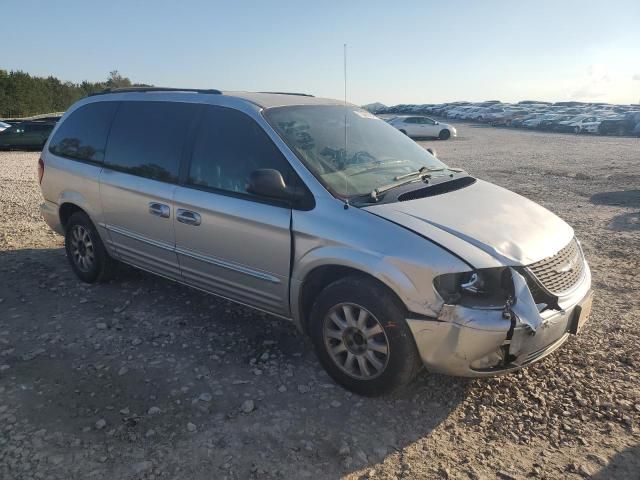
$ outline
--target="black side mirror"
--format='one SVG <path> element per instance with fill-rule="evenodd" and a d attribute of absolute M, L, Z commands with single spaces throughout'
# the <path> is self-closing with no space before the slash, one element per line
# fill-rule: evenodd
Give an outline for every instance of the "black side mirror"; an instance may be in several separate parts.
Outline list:
<path fill-rule="evenodd" d="M 258 195 L 278 199 L 291 199 L 292 196 L 284 181 L 282 174 L 278 170 L 272 169 L 257 169 L 250 174 L 249 181 L 247 188 L 248 192 Z"/>

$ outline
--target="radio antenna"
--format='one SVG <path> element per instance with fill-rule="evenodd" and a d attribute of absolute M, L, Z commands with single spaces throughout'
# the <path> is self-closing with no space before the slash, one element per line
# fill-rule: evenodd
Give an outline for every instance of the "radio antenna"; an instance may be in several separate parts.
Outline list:
<path fill-rule="evenodd" d="M 348 155 L 348 145 L 347 122 L 348 113 L 347 108 L 347 45 L 345 42 L 343 45 L 343 58 L 344 88 L 344 155 L 344 164 L 345 168 L 347 167 Z M 348 184 L 347 177 L 345 174 L 345 204 L 344 209 L 349 209 Z"/>

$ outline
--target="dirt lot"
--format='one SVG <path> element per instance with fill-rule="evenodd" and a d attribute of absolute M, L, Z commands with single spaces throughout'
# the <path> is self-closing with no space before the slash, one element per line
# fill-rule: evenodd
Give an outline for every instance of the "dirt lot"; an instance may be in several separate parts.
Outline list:
<path fill-rule="evenodd" d="M 91 287 L 78 282 L 67 265 L 60 237 L 50 232 L 38 216 L 40 197 L 34 174 L 37 153 L 0 153 L 0 479 L 175 478 L 184 479 L 239 478 L 474 478 L 640 478 L 640 264 L 640 139 L 558 135 L 461 125 L 459 138 L 445 142 L 428 142 L 445 162 L 523 194 L 559 214 L 574 227 L 585 248 L 593 273 L 596 293 L 593 316 L 585 331 L 544 361 L 516 374 L 485 380 L 456 379 L 423 373 L 412 386 L 388 399 L 361 399 L 334 385 L 317 363 L 309 343 L 290 324 L 126 267 L 114 282 Z"/>

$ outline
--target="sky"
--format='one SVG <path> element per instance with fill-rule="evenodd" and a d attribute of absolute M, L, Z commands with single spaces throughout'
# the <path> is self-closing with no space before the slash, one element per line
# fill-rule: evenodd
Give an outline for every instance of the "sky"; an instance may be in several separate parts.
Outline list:
<path fill-rule="evenodd" d="M 74 82 L 104 80 L 113 69 L 137 82 L 163 86 L 259 91 L 294 91 L 335 98 L 344 97 L 343 44 L 347 43 L 347 97 L 350 102 L 361 104 L 377 101 L 387 104 L 490 100 L 515 101 L 533 99 L 550 101 L 573 100 L 618 103 L 640 103 L 640 0 L 562 0 L 507 0 L 335 1 L 209 1 L 173 0 L 96 2 L 83 0 L 20 0 L 1 2 L 0 69 L 21 70 L 38 76 L 53 76 Z"/>

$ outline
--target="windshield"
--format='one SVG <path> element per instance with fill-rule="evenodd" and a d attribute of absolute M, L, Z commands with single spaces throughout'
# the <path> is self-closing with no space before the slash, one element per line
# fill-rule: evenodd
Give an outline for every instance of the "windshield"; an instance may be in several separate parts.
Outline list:
<path fill-rule="evenodd" d="M 442 170 L 448 168 L 428 152 L 395 128 L 367 111 L 351 106 L 329 105 L 295 106 L 271 108 L 264 112 L 266 118 L 278 133 L 316 177 L 335 195 L 344 198 L 368 194 L 377 188 L 395 182 L 396 178 L 419 170 L 424 167 L 428 170 Z"/>

